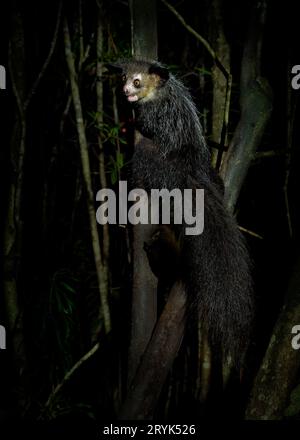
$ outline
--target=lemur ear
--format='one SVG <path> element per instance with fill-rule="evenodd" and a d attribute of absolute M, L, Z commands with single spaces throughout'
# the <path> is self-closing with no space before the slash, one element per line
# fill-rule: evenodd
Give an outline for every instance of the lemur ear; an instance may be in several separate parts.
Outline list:
<path fill-rule="evenodd" d="M 159 76 L 162 80 L 167 81 L 169 78 L 169 72 L 167 68 L 155 63 L 149 67 L 149 74 L 154 74 Z"/>
<path fill-rule="evenodd" d="M 109 72 L 117 74 L 121 74 L 123 72 L 124 68 L 121 63 L 105 63 L 104 65 L 108 70 Z"/>

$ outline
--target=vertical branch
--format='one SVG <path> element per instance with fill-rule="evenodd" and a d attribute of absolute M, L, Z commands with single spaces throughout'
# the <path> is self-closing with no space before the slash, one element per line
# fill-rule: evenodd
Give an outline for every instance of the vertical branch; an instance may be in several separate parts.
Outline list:
<path fill-rule="evenodd" d="M 41 81 L 49 65 L 53 55 L 56 45 L 60 27 L 61 20 L 62 6 L 62 1 L 60 1 L 58 7 L 58 9 L 54 32 L 49 51 L 47 56 L 37 77 L 28 95 L 24 104 L 24 110 L 27 110 L 27 108 L 36 92 Z"/>
<path fill-rule="evenodd" d="M 18 284 L 22 253 L 23 233 L 22 199 L 24 178 L 24 161 L 26 146 L 26 116 L 24 108 L 24 102 L 26 97 L 25 66 L 25 47 L 23 21 L 18 2 L 14 0 L 12 4 L 12 15 L 11 32 L 9 44 L 9 72 L 13 93 L 16 103 L 16 117 L 10 141 L 10 158 L 12 173 L 12 178 L 8 188 L 7 209 L 4 228 L 3 247 L 4 262 L 3 267 L 3 284 L 5 311 L 8 331 L 12 344 L 12 353 L 15 363 L 16 385 L 18 405 L 22 413 L 25 409 L 26 399 L 24 377 L 24 371 L 27 363 L 24 343 L 22 311 L 19 301 Z"/>
<path fill-rule="evenodd" d="M 14 76 L 16 68 L 19 69 L 23 61 L 23 57 L 19 57 L 17 66 L 13 65 L 12 57 L 24 49 L 24 41 L 18 41 L 19 45 L 19 52 L 16 51 L 16 41 L 9 42 L 9 70 L 13 92 L 17 103 L 18 115 L 14 127 L 11 143 L 11 149 L 14 153 L 12 159 L 12 164 L 15 175 L 9 189 L 8 208 L 4 236 L 4 254 L 5 258 L 4 269 L 4 290 L 7 318 L 10 334 L 18 334 L 17 327 L 17 323 L 20 313 L 18 301 L 17 281 L 20 264 L 23 220 L 21 207 L 22 203 L 22 197 L 24 174 L 25 141 L 26 137 L 26 120 L 23 105 L 23 101 L 25 94 L 24 82 Z M 20 348 L 20 341 L 16 341 L 15 352 L 16 356 Z M 18 30 L 15 35 L 19 35 L 23 32 Z"/>
<path fill-rule="evenodd" d="M 105 171 L 105 163 L 104 150 L 102 141 L 101 136 L 101 128 L 103 124 L 103 54 L 103 28 L 104 24 L 103 17 L 103 5 L 101 1 L 98 5 L 98 13 L 97 36 L 97 41 L 96 48 L 97 52 L 96 71 L 97 79 L 96 83 L 97 105 L 96 113 L 97 113 L 98 138 L 99 156 L 99 172 L 101 187 L 106 189 L 107 185 L 107 181 Z M 103 260 L 104 268 L 107 274 L 107 280 L 108 278 L 108 269 L 109 247 L 109 232 L 108 223 L 103 226 Z"/>
<path fill-rule="evenodd" d="M 79 15 L 78 19 L 79 43 L 79 61 L 78 65 L 79 65 L 78 71 L 80 71 L 83 62 L 84 56 L 84 48 L 83 29 L 83 25 L 82 6 L 82 0 L 78 0 L 78 11 Z"/>
<path fill-rule="evenodd" d="M 289 397 L 293 387 L 299 378 L 300 359 L 299 350 L 294 350 L 291 344 L 292 336 L 291 330 L 293 325 L 300 322 L 300 258 L 298 257 L 290 279 L 282 309 L 273 330 L 270 342 L 256 377 L 254 383 L 246 413 L 246 419 L 257 420 L 278 420 L 283 418 L 284 411 L 287 406 Z"/>
<path fill-rule="evenodd" d="M 144 243 L 150 239 L 156 227 L 152 225 L 136 224 L 133 230 L 133 276 L 132 299 L 131 337 L 129 353 L 128 378 L 128 386 L 134 377 L 142 356 L 151 337 L 157 316 L 157 279 L 150 268 L 149 262 L 144 247 Z"/>
<path fill-rule="evenodd" d="M 128 386 L 134 377 L 142 356 L 151 337 L 157 317 L 157 280 L 150 268 L 149 263 L 144 248 L 144 243 L 148 241 L 152 235 L 155 226 L 138 224 L 133 229 L 133 278 L 132 301 L 131 337 L 129 350 L 128 369 Z M 134 56 L 157 59 L 157 29 L 156 0 L 147 0 L 143 2 L 139 0 L 130 0 L 132 35 L 132 51 Z"/>
<path fill-rule="evenodd" d="M 131 14 L 131 27 L 132 49 L 132 55 L 139 57 L 146 57 L 150 59 L 157 59 L 157 54 L 158 50 L 157 43 L 157 21 L 156 0 L 130 0 L 129 2 Z"/>
<path fill-rule="evenodd" d="M 211 350 L 210 346 L 208 342 L 207 334 L 201 329 L 203 333 L 202 349 L 200 354 L 202 362 L 201 363 L 201 384 L 200 389 L 199 398 L 201 402 L 205 402 L 207 398 L 210 388 L 212 370 L 211 372 L 212 362 L 212 357 Z"/>
<path fill-rule="evenodd" d="M 216 64 L 212 68 L 213 91 L 212 114 L 212 141 L 217 144 L 221 144 L 221 140 L 224 117 L 226 118 L 226 128 L 224 140 L 224 145 L 227 145 L 227 131 L 230 96 L 228 97 L 227 93 L 228 81 Z M 223 4 L 223 0 L 213 0 L 211 3 L 210 12 L 211 40 L 219 60 L 220 60 L 227 72 L 230 72 L 230 47 L 226 38 L 224 31 L 222 8 Z M 216 166 L 217 158 L 217 151 L 213 149 L 212 160 L 213 165 Z M 231 83 L 229 89 L 231 92 Z M 224 102 L 224 96 L 226 97 Z"/>
<path fill-rule="evenodd" d="M 26 152 L 26 111 L 40 84 L 50 62 L 55 49 L 59 30 L 62 5 L 59 1 L 57 16 L 49 51 L 37 77 L 28 93 L 25 81 L 25 47 L 23 22 L 19 3 L 15 0 L 12 3 L 12 14 L 11 35 L 9 45 L 9 71 L 13 94 L 16 101 L 17 110 L 16 121 L 14 125 L 10 144 L 11 156 L 11 164 L 13 172 L 13 177 L 8 189 L 8 202 L 4 235 L 3 252 L 5 257 L 3 270 L 4 274 L 3 278 L 6 313 L 9 331 L 12 337 L 13 349 L 19 374 L 24 371 L 26 358 L 23 341 L 22 318 L 22 311 L 18 302 L 18 281 L 21 264 L 23 237 L 23 211 L 22 200 L 24 181 L 24 160 Z M 20 400 L 20 407 L 24 403 Z"/>
<path fill-rule="evenodd" d="M 113 113 L 114 121 L 115 125 L 119 127 L 120 123 L 118 110 L 117 101 L 116 87 L 114 87 L 112 88 L 113 106 Z M 120 152 L 120 145 L 119 136 L 116 141 L 117 147 L 117 151 L 119 155 Z M 119 173 L 119 170 L 118 171 Z"/>
<path fill-rule="evenodd" d="M 221 169 L 221 175 L 224 181 L 225 189 L 225 200 L 229 211 L 233 211 L 243 183 L 254 154 L 259 145 L 267 123 L 270 117 L 272 109 L 272 94 L 269 86 L 266 80 L 260 76 L 261 52 L 264 25 L 266 14 L 266 1 L 258 1 L 253 9 L 253 13 L 249 23 L 249 28 L 243 54 L 241 72 L 240 100 L 241 110 L 241 117 L 230 144 L 228 153 L 223 161 Z"/>
<path fill-rule="evenodd" d="M 107 334 L 111 328 L 111 321 L 107 295 L 108 287 L 108 282 L 104 268 L 99 241 L 94 204 L 89 158 L 87 141 L 85 131 L 82 109 L 80 95 L 77 80 L 73 52 L 72 54 L 70 35 L 67 21 L 65 18 L 64 23 L 64 32 L 65 54 L 69 72 L 73 103 L 76 117 L 76 122 L 80 149 L 83 175 L 87 197 L 88 212 L 89 216 L 92 240 L 92 244 L 98 282 L 100 298 L 105 330 Z"/>
<path fill-rule="evenodd" d="M 286 142 L 286 146 L 287 154 L 286 152 L 285 171 L 285 180 L 283 189 L 286 209 L 287 220 L 290 237 L 294 236 L 293 235 L 293 230 L 290 212 L 288 192 L 288 188 L 290 175 L 291 161 L 291 155 L 293 140 L 293 136 L 294 124 L 296 112 L 296 103 L 292 106 L 292 97 L 290 83 L 290 74 L 291 68 L 290 63 L 288 63 L 287 76 L 287 98 L 286 103 L 287 123 Z"/>
<path fill-rule="evenodd" d="M 186 306 L 186 297 L 183 284 L 177 281 L 172 288 L 166 305 L 158 321 L 150 341 L 138 367 L 137 372 L 132 382 L 126 399 L 119 415 L 120 419 L 127 420 L 143 420 L 152 418 L 160 393 L 169 371 L 180 347 L 185 328 Z"/>
<path fill-rule="evenodd" d="M 212 159 L 216 164 L 216 168 L 219 169 L 221 162 L 222 158 L 222 154 L 224 149 L 227 137 L 229 115 L 229 111 L 231 95 L 232 80 L 232 76 L 230 72 L 222 62 L 218 56 L 216 52 L 205 38 L 204 38 L 189 25 L 182 16 L 178 13 L 176 9 L 165 0 L 160 0 L 173 14 L 189 33 L 191 33 L 197 40 L 201 42 L 210 55 L 214 61 L 216 69 L 218 69 L 223 76 L 226 80 L 226 87 L 222 126 L 220 142 L 220 147 L 217 156 Z"/>

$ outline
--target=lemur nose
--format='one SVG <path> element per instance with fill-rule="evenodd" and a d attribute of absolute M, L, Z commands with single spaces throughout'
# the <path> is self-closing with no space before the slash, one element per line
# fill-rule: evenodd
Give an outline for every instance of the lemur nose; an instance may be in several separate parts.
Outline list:
<path fill-rule="evenodd" d="M 126 96 L 127 95 L 130 93 L 130 92 L 128 87 L 126 85 L 125 87 L 124 85 L 123 90 Z"/>

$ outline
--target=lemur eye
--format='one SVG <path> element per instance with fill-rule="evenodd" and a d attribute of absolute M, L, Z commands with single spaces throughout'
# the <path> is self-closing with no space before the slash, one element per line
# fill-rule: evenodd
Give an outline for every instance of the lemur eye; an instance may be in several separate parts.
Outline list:
<path fill-rule="evenodd" d="M 124 73 L 121 78 L 123 82 L 126 82 L 126 76 Z"/>
<path fill-rule="evenodd" d="M 140 80 L 139 79 L 135 79 L 133 82 L 133 83 L 136 88 L 140 87 Z"/>

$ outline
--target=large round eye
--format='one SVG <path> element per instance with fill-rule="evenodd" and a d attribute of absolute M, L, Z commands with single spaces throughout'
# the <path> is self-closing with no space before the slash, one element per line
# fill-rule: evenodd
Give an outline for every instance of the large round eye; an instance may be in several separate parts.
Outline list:
<path fill-rule="evenodd" d="M 121 78 L 123 82 L 126 82 L 126 76 L 124 73 Z"/>
<path fill-rule="evenodd" d="M 133 82 L 133 83 L 136 88 L 140 87 L 140 80 L 139 79 L 135 79 Z"/>

